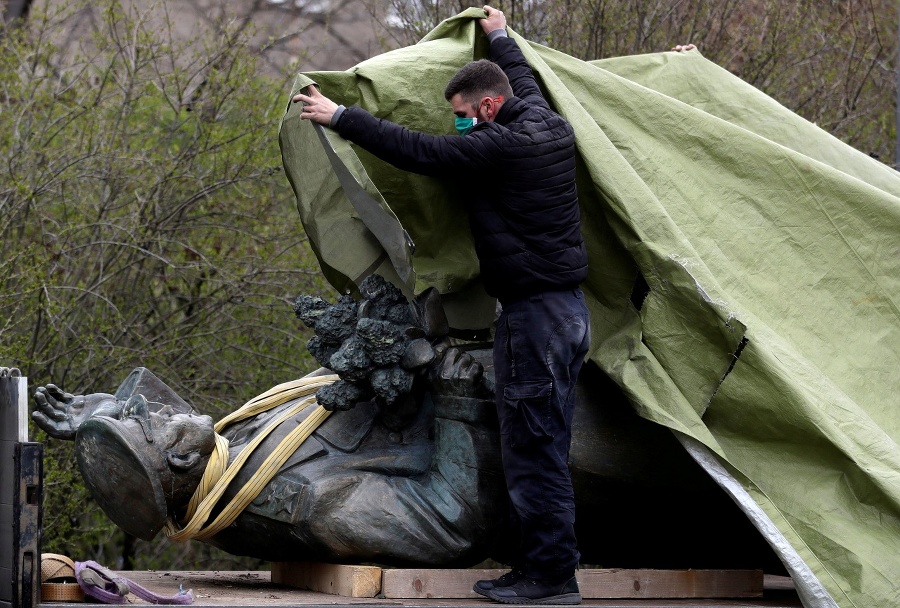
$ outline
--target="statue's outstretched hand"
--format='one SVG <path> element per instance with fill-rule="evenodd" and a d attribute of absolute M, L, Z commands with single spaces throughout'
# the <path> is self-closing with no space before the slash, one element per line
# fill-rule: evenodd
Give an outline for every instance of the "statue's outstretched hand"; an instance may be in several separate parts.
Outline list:
<path fill-rule="evenodd" d="M 104 410 L 110 409 L 110 414 L 115 414 L 115 409 L 121 409 L 112 395 L 101 394 L 81 395 L 73 395 L 52 384 L 37 387 L 34 397 L 36 404 L 36 408 L 32 414 L 33 421 L 50 436 L 59 439 L 72 440 L 81 424 L 102 406 Z"/>
<path fill-rule="evenodd" d="M 484 368 L 472 355 L 455 347 L 448 347 L 442 352 L 442 356 L 432 369 L 430 378 L 434 391 L 439 394 L 461 397 L 480 397 Z"/>

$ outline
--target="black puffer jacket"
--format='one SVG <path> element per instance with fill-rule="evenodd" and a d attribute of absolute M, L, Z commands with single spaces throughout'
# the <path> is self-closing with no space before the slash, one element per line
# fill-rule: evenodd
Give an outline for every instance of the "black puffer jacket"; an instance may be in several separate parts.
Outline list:
<path fill-rule="evenodd" d="M 471 226 L 484 284 L 488 292 L 503 302 L 541 292 L 575 287 L 587 277 L 587 257 L 580 229 L 580 217 L 575 182 L 575 158 L 574 133 L 570 125 L 551 109 L 542 95 L 531 70 L 514 40 L 500 36 L 491 43 L 491 57 L 509 77 L 515 96 L 504 102 L 493 122 L 480 123 L 466 136 L 433 136 L 414 131 L 375 117 L 358 107 L 346 108 L 335 127 L 339 134 L 400 169 L 428 175 L 470 180 L 472 193 L 467 199 Z"/>

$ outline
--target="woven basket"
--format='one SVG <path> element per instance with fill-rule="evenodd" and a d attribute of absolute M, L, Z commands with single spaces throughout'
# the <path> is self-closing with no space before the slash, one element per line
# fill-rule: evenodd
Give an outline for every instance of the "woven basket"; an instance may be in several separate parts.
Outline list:
<path fill-rule="evenodd" d="M 41 558 L 41 601 L 62 601 L 71 602 L 84 600 L 84 594 L 75 577 L 75 564 L 71 559 L 63 555 L 51 553 L 42 553 Z"/>

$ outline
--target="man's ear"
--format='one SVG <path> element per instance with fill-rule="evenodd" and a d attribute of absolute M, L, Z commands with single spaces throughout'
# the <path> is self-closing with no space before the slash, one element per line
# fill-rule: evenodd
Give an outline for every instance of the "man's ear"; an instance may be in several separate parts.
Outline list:
<path fill-rule="evenodd" d="M 170 468 L 179 471 L 187 471 L 194 467 L 201 459 L 200 453 L 195 451 L 184 454 L 179 454 L 171 452 L 166 452 L 166 459 Z"/>

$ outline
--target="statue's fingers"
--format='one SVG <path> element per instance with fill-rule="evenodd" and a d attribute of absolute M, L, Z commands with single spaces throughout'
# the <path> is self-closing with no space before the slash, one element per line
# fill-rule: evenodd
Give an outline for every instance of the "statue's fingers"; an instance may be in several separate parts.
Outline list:
<path fill-rule="evenodd" d="M 62 389 L 57 386 L 53 384 L 48 384 L 44 387 L 47 394 L 57 400 L 64 400 L 66 393 Z"/>
<path fill-rule="evenodd" d="M 39 387 L 34 394 L 34 398 L 36 403 L 39 408 L 44 409 L 52 409 L 52 407 L 48 401 L 48 397 L 43 387 Z"/>
<path fill-rule="evenodd" d="M 451 347 L 450 338 L 445 336 L 433 345 L 434 352 L 437 358 L 441 358 L 445 355 L 443 354 Z"/>
<path fill-rule="evenodd" d="M 55 399 L 49 398 L 45 395 L 40 393 L 35 393 L 35 400 L 39 408 L 36 412 L 42 412 L 42 415 L 53 420 L 61 422 L 68 419 L 68 413 L 65 407 L 60 405 Z"/>
<path fill-rule="evenodd" d="M 460 380 L 466 380 L 468 375 L 467 369 L 474 363 L 474 358 L 467 352 L 460 351 L 454 365 L 453 374 L 453 378 Z"/>
<path fill-rule="evenodd" d="M 470 368 L 475 375 L 479 376 L 483 375 L 484 371 L 484 367 L 482 363 L 474 360 L 474 357 L 473 362 Z"/>
<path fill-rule="evenodd" d="M 475 361 L 474 357 L 468 352 L 461 352 L 459 359 L 459 365 L 462 367 L 468 367 L 472 365 Z"/>
<path fill-rule="evenodd" d="M 55 421 L 59 422 L 63 422 L 67 420 L 69 416 L 64 410 L 51 407 L 44 410 L 43 411 L 45 415 Z"/>
<path fill-rule="evenodd" d="M 53 422 L 42 412 L 37 410 L 32 413 L 32 418 L 38 427 L 48 432 L 55 429 L 57 425 Z"/>
<path fill-rule="evenodd" d="M 479 362 L 473 360 L 475 359 L 470 357 L 470 363 L 461 374 L 461 378 L 473 384 L 477 383 L 481 378 L 483 374 L 483 365 Z"/>
<path fill-rule="evenodd" d="M 464 370 L 468 365 L 467 361 L 471 360 L 471 356 L 464 352 L 459 350 L 457 350 L 455 358 L 453 362 L 452 368 L 450 371 L 449 379 L 456 380 L 463 378 L 464 374 Z"/>
<path fill-rule="evenodd" d="M 60 404 L 58 400 L 54 398 L 52 394 L 46 390 L 42 391 L 40 387 L 34 396 L 35 400 L 39 407 L 49 414 L 63 413 L 64 416 L 66 408 L 64 404 Z"/>
<path fill-rule="evenodd" d="M 47 384 L 47 391 L 49 395 L 58 401 L 70 402 L 74 399 L 74 395 L 65 391 L 59 387 L 52 384 Z"/>
<path fill-rule="evenodd" d="M 456 361 L 459 355 L 459 349 L 455 347 L 450 347 L 445 353 L 440 366 L 440 377 L 445 380 L 452 378 L 456 369 Z"/>

